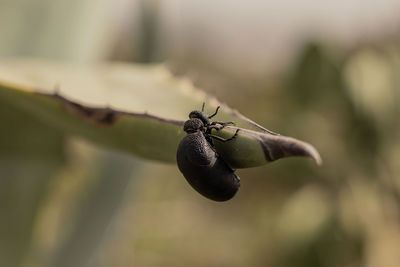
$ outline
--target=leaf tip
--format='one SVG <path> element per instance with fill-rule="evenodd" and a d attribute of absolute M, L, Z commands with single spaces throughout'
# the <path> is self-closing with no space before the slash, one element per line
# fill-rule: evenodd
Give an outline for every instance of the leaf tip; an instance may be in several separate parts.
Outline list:
<path fill-rule="evenodd" d="M 303 142 L 301 142 L 305 145 L 304 150 L 305 148 L 305 155 L 303 155 L 309 157 L 319 166 L 321 166 L 323 163 L 323 161 L 318 151 L 310 144 Z"/>
<path fill-rule="evenodd" d="M 268 161 L 273 161 L 281 158 L 295 156 L 301 156 L 308 157 L 314 160 L 317 165 L 322 165 L 322 159 L 318 151 L 310 144 L 290 137 L 282 136 L 266 135 L 261 136 L 261 144 L 263 148 L 266 157 Z"/>

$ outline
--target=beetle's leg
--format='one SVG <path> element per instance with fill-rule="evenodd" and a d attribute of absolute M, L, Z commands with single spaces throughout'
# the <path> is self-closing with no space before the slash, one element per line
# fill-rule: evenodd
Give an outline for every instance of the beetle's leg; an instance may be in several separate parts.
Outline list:
<path fill-rule="evenodd" d="M 231 137 L 227 139 L 222 138 L 222 137 L 210 134 L 209 136 L 219 141 L 223 142 L 227 142 L 232 140 L 237 137 L 238 133 L 240 129 L 237 129 L 234 135 Z"/>
<path fill-rule="evenodd" d="M 219 105 L 216 109 L 217 110 L 213 113 L 215 114 L 210 115 L 208 118 L 210 119 L 216 115 L 217 114 L 220 107 Z"/>
<path fill-rule="evenodd" d="M 216 129 L 218 131 L 222 129 L 227 125 L 232 125 L 235 123 L 233 122 L 213 122 L 208 126 L 206 127 L 209 129 Z"/>
<path fill-rule="evenodd" d="M 231 121 L 228 122 L 214 121 L 209 125 L 214 125 L 219 124 L 225 127 L 227 125 L 235 125 L 235 123 Z"/>
<path fill-rule="evenodd" d="M 234 122 L 213 122 L 207 127 L 210 129 L 214 129 L 218 131 L 222 129 L 227 125 L 234 125 Z"/>
<path fill-rule="evenodd" d="M 224 125 L 218 125 L 212 124 L 208 126 L 207 125 L 207 129 L 214 129 L 218 131 L 222 129 L 223 127 L 224 129 Z"/>
<path fill-rule="evenodd" d="M 234 125 L 235 123 L 231 121 L 228 122 L 214 121 L 210 123 L 212 124 L 211 125 L 219 124 L 224 125 L 230 125 L 228 124 Z"/>
<path fill-rule="evenodd" d="M 211 125 L 207 126 L 207 133 L 210 134 L 211 134 L 211 130 L 214 129 L 217 131 L 219 131 L 225 127 L 225 125 L 222 125 L 218 124 L 216 125 Z"/>
<path fill-rule="evenodd" d="M 204 111 L 205 103 L 206 102 L 203 102 L 201 111 L 203 112 Z"/>

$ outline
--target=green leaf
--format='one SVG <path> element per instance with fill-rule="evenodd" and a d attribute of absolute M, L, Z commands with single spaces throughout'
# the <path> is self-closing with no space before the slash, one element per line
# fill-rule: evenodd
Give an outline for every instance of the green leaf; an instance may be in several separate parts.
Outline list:
<path fill-rule="evenodd" d="M 0 63 L 0 96 L 22 110 L 55 127 L 69 134 L 82 136 L 97 143 L 146 158 L 168 162 L 175 162 L 177 145 L 185 134 L 182 128 L 189 112 L 195 109 L 200 109 L 202 102 L 206 103 L 206 113 L 212 114 L 218 105 L 222 107 L 214 119 L 220 121 L 235 121 L 235 127 L 229 127 L 213 133 L 223 137 L 230 137 L 237 127 L 241 128 L 237 138 L 231 142 L 223 143 L 216 142 L 217 149 L 232 168 L 244 168 L 258 166 L 283 157 L 294 156 L 309 156 L 318 163 L 322 162 L 318 153 L 311 145 L 295 139 L 278 135 L 266 129 L 196 88 L 186 79 L 172 76 L 163 65 L 138 65 L 117 63 L 92 67 L 64 65 L 57 63 L 20 60 Z"/>

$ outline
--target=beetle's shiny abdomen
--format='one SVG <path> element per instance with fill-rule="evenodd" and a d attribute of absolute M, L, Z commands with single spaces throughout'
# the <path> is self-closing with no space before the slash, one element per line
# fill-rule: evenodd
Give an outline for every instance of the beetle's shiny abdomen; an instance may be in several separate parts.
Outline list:
<path fill-rule="evenodd" d="M 202 132 L 197 132 L 186 135 L 180 142 L 177 153 L 177 163 L 180 170 L 191 186 L 199 193 L 206 197 L 216 201 L 225 201 L 232 198 L 240 187 L 240 179 L 228 165 L 224 162 L 222 158 L 218 157 L 216 153 L 206 139 Z"/>

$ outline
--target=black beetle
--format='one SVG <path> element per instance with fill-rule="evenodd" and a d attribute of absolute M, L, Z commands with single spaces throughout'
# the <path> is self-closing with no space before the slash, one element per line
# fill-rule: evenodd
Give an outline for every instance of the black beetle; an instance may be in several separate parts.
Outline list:
<path fill-rule="evenodd" d="M 230 141 L 237 136 L 239 129 L 237 129 L 234 135 L 227 139 L 211 134 L 212 129 L 219 130 L 229 124 L 233 124 L 233 122 L 210 122 L 210 119 L 216 115 L 219 109 L 218 106 L 214 114 L 207 116 L 204 112 L 204 102 L 201 111 L 194 111 L 190 112 L 188 120 L 184 123 L 184 130 L 187 134 L 181 141 L 178 147 L 177 154 L 177 163 L 179 169 L 192 187 L 198 192 L 204 196 L 215 201 L 226 201 L 232 198 L 240 187 L 240 179 L 216 151 L 213 144 L 213 139 L 224 142 Z"/>

